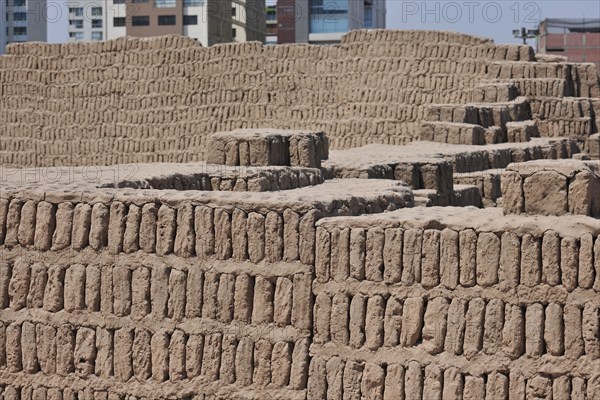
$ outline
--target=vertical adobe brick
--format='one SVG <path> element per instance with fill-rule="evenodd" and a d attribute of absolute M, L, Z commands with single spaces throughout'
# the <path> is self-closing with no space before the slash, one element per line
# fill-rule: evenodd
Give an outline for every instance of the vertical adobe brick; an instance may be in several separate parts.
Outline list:
<path fill-rule="evenodd" d="M 36 224 L 34 236 L 34 245 L 37 250 L 46 251 L 50 250 L 52 243 L 52 239 L 56 225 L 56 208 L 50 203 L 43 201 L 38 204 L 36 215 Z"/>
<path fill-rule="evenodd" d="M 168 317 L 177 320 L 181 320 L 185 317 L 186 295 L 186 272 L 172 268 L 169 277 L 169 284 L 168 289 L 169 295 L 167 305 L 168 313 Z"/>
<path fill-rule="evenodd" d="M 31 272 L 30 285 L 27 298 L 27 308 L 43 308 L 43 303 L 44 291 L 46 286 L 47 280 L 47 268 L 40 263 L 34 263 L 31 268 Z"/>
<path fill-rule="evenodd" d="M 286 326 L 291 324 L 291 319 L 293 302 L 293 283 L 288 277 L 278 277 L 276 283 L 274 303 L 274 322 L 279 326 Z"/>
<path fill-rule="evenodd" d="M 209 207 L 199 206 L 195 208 L 195 223 L 196 243 L 196 247 L 195 251 L 197 256 L 202 258 L 206 258 L 214 253 L 215 245 L 215 232 L 213 216 L 214 216 L 214 210 Z"/>
<path fill-rule="evenodd" d="M 96 327 L 96 347 L 97 351 L 95 363 L 95 375 L 96 375 L 102 378 L 108 378 L 113 376 L 113 361 L 115 358 L 113 331 L 99 327 Z M 115 360 L 117 364 L 121 360 Z M 119 357 L 122 355 L 118 354 L 115 356 Z"/>
<path fill-rule="evenodd" d="M 227 210 L 220 208 L 216 208 L 214 212 L 215 247 L 215 254 L 217 258 L 223 260 L 231 258 L 232 252 L 231 217 Z"/>
<path fill-rule="evenodd" d="M 284 223 L 282 217 L 276 212 L 272 211 L 267 214 L 265 221 L 265 258 L 270 262 L 275 262 L 283 260 L 283 251 L 284 243 L 283 239 L 284 229 Z"/>
<path fill-rule="evenodd" d="M 292 354 L 292 366 L 290 374 L 290 388 L 294 390 L 301 390 L 306 388 L 308 380 L 309 360 L 309 348 L 310 344 L 308 339 L 300 339 L 295 344 Z"/>
<path fill-rule="evenodd" d="M 385 240 L 385 233 L 383 229 L 377 228 L 367 230 L 366 245 L 365 279 L 372 281 L 379 282 L 383 280 L 384 266 L 384 261 L 383 256 Z"/>
<path fill-rule="evenodd" d="M 405 299 L 403 307 L 402 329 L 400 342 L 403 347 L 410 347 L 415 346 L 417 342 L 421 337 L 425 305 L 423 297 L 413 297 Z"/>
<path fill-rule="evenodd" d="M 405 369 L 402 365 L 398 364 L 389 364 L 387 368 L 385 380 L 385 387 L 383 400 L 387 400 L 404 399 L 405 387 L 404 389 L 405 379 Z"/>
<path fill-rule="evenodd" d="M 553 231 L 548 231 L 544 233 L 542 243 L 542 282 L 551 286 L 555 286 L 559 285 L 561 281 L 560 270 L 560 260 L 561 240 L 557 233 Z"/>
<path fill-rule="evenodd" d="M 349 276 L 350 250 L 350 228 L 333 228 L 331 231 L 331 248 L 330 271 L 330 275 L 331 279 L 337 282 L 344 282 Z"/>
<path fill-rule="evenodd" d="M 300 220 L 300 216 L 295 212 L 289 209 L 286 209 L 283 214 L 284 224 L 284 253 L 283 257 L 285 261 L 295 261 L 299 259 L 299 251 L 300 234 L 299 230 Z"/>
<path fill-rule="evenodd" d="M 164 318 L 167 314 L 167 309 L 169 293 L 168 291 L 169 287 L 168 283 L 170 270 L 164 265 L 155 265 L 151 271 L 151 289 L 150 293 L 152 313 L 154 315 L 158 318 Z"/>
<path fill-rule="evenodd" d="M 389 228 L 385 230 L 385 239 L 383 253 L 383 259 L 384 267 L 383 280 L 387 283 L 391 284 L 400 282 L 402 274 L 402 264 L 403 242 L 404 231 L 400 229 Z"/>
<path fill-rule="evenodd" d="M 254 363 L 253 355 L 254 353 L 254 344 L 250 338 L 244 337 L 239 340 L 239 341 L 236 353 L 235 362 L 235 366 L 236 384 L 245 387 L 252 384 Z"/>
<path fill-rule="evenodd" d="M 183 204 L 177 211 L 177 226 L 174 247 L 174 253 L 181 257 L 192 257 L 195 253 L 195 241 L 196 241 L 194 229 L 195 222 L 194 221 L 194 210 L 192 204 Z"/>
<path fill-rule="evenodd" d="M 573 291 L 577 286 L 579 255 L 579 246 L 576 238 L 566 237 L 561 240 L 561 280 L 564 287 L 569 291 Z"/>
<path fill-rule="evenodd" d="M 163 204 L 158 211 L 158 217 L 156 239 L 156 254 L 160 256 L 170 254 L 173 252 L 174 247 L 175 235 L 177 226 L 176 225 L 177 211 Z"/>
<path fill-rule="evenodd" d="M 326 228 L 320 227 L 316 227 L 316 250 L 315 273 L 317 282 L 324 283 L 328 282 L 330 279 L 331 247 L 331 237 Z"/>
<path fill-rule="evenodd" d="M 19 224 L 18 229 L 18 241 L 21 246 L 30 246 L 34 244 L 34 240 L 36 221 L 37 208 L 35 202 L 30 200 L 26 202 L 23 206 L 21 210 L 21 215 Z"/>
<path fill-rule="evenodd" d="M 64 309 L 68 312 L 72 312 L 76 310 L 81 310 L 85 308 L 85 290 L 86 266 L 79 264 L 73 264 L 67 268 L 65 273 L 64 298 Z"/>
<path fill-rule="evenodd" d="M 186 378 L 186 356 L 185 354 L 187 337 L 183 331 L 175 329 L 171 336 L 169 346 L 169 376 L 172 381 L 178 381 Z"/>
<path fill-rule="evenodd" d="M 488 232 L 483 232 L 478 235 L 477 250 L 477 283 L 482 286 L 490 286 L 495 285 L 498 281 L 498 274 L 500 254 L 501 245 L 501 241 L 496 234 Z"/>
<path fill-rule="evenodd" d="M 287 386 L 289 382 L 292 362 L 292 349 L 290 343 L 286 342 L 277 342 L 273 347 L 271 362 L 272 371 L 271 382 L 274 387 L 278 388 L 282 388 Z"/>
<path fill-rule="evenodd" d="M 350 264 L 350 268 L 349 273 L 350 277 L 359 280 L 365 280 L 366 245 L 366 234 L 364 229 L 360 228 L 353 228 L 350 232 L 350 256 L 349 260 Z"/>
<path fill-rule="evenodd" d="M 202 335 L 193 334 L 188 337 L 186 344 L 185 354 L 186 358 L 186 376 L 190 379 L 194 378 L 200 375 L 201 371 L 203 353 L 204 339 Z"/>
<path fill-rule="evenodd" d="M 424 316 L 424 324 L 422 332 L 423 340 L 423 346 L 424 350 L 431 354 L 437 354 L 443 351 L 447 328 L 447 321 L 449 306 L 448 300 L 442 297 L 437 297 L 432 299 L 428 302 Z"/>
<path fill-rule="evenodd" d="M 264 258 L 265 244 L 265 217 L 261 214 L 252 212 L 254 213 L 249 213 L 247 222 L 248 242 L 248 253 L 250 261 L 254 263 L 260 262 Z"/>
<path fill-rule="evenodd" d="M 144 204 L 141 213 L 141 219 L 139 233 L 139 248 L 146 253 L 154 253 L 156 248 L 158 209 L 155 203 Z"/>
<path fill-rule="evenodd" d="M 519 285 L 520 281 L 521 246 L 520 239 L 515 233 L 507 232 L 502 234 L 501 241 L 501 250 L 498 275 L 499 279 L 499 286 L 500 290 L 505 291 L 515 288 Z"/>
<path fill-rule="evenodd" d="M 73 230 L 74 212 L 74 207 L 72 203 L 69 202 L 59 203 L 56 213 L 56 226 L 53 233 L 51 250 L 55 251 L 65 249 L 71 245 L 71 235 Z"/>
<path fill-rule="evenodd" d="M 477 234 L 471 229 L 467 229 L 459 232 L 459 241 L 460 273 L 460 285 L 467 287 L 474 286 L 476 282 L 476 269 L 477 247 Z"/>
<path fill-rule="evenodd" d="M 80 327 L 76 332 L 76 336 L 74 353 L 75 363 L 75 371 L 81 376 L 86 376 L 94 374 L 96 354 L 96 343 L 95 330 L 84 327 Z"/>
<path fill-rule="evenodd" d="M 422 247 L 423 229 L 409 229 L 404 232 L 403 253 L 403 262 L 402 281 L 403 285 L 409 286 L 419 282 L 421 282 L 421 267 Z"/>
<path fill-rule="evenodd" d="M 101 297 L 101 272 L 100 268 L 94 265 L 89 265 L 86 267 L 85 290 L 85 300 L 86 306 L 89 311 L 100 311 Z"/>
<path fill-rule="evenodd" d="M 522 236 L 521 247 L 521 269 L 520 280 L 521 284 L 530 287 L 534 287 L 541 282 L 541 240 L 528 234 Z"/>
<path fill-rule="evenodd" d="M 142 209 L 138 206 L 134 204 L 130 204 L 129 207 L 125 223 L 125 229 L 123 237 L 123 251 L 128 254 L 137 252 L 140 248 L 140 238 L 139 238 L 141 227 L 142 213 Z"/>
<path fill-rule="evenodd" d="M 220 378 L 220 381 L 226 384 L 231 384 L 235 382 L 235 361 L 236 353 L 238 342 L 235 335 L 227 334 L 223 338 L 222 345 L 222 349 L 221 362 L 219 374 Z"/>
<path fill-rule="evenodd" d="M 48 375 L 56 373 L 56 350 L 57 352 L 56 343 L 56 329 L 50 325 L 38 324 L 36 326 L 36 345 L 39 365 L 42 372 Z M 0 359 L 2 353 L 0 349 Z M 0 329 L 2 329 L 1 325 Z M 2 365 L 1 361 L 0 365 Z"/>
<path fill-rule="evenodd" d="M 88 203 L 78 203 L 74 208 L 71 238 L 71 244 L 74 250 L 80 250 L 88 246 L 91 228 L 92 208 Z"/>
<path fill-rule="evenodd" d="M 104 247 L 106 247 L 108 243 L 108 238 L 109 218 L 110 214 L 107 206 L 101 203 L 97 203 L 93 205 L 91 215 L 91 223 L 89 237 L 89 243 L 92 248 L 97 251 Z"/>
<path fill-rule="evenodd" d="M 243 211 L 237 208 L 232 211 L 232 257 L 237 260 L 244 260 L 248 259 L 248 247 L 247 222 L 247 214 Z"/>
<path fill-rule="evenodd" d="M 118 254 L 123 251 L 124 235 L 126 227 L 127 209 L 123 203 L 119 202 L 113 202 L 110 207 L 108 234 L 108 246 L 110 254 Z"/>
<path fill-rule="evenodd" d="M 440 241 L 440 274 L 441 284 L 447 288 L 454 289 L 458 286 L 459 282 L 460 269 L 459 266 L 459 233 L 450 229 L 445 229 L 441 232 Z"/>

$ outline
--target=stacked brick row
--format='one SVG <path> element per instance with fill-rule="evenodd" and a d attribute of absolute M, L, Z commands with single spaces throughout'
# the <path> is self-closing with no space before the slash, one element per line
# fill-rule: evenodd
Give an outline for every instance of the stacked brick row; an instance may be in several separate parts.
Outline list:
<path fill-rule="evenodd" d="M 259 327 L 253 330 L 255 336 L 260 334 L 260 324 L 274 324 L 288 334 L 305 331 L 311 326 L 310 314 L 305 305 L 310 293 L 311 275 L 306 272 L 277 276 L 250 275 L 246 272 L 219 272 L 218 266 L 209 263 L 211 270 L 189 265 L 187 269 L 180 269 L 154 261 L 150 267 L 138 266 L 140 260 L 128 259 L 133 265 L 93 263 L 61 265 L 52 263 L 49 259 L 30 259 L 9 253 L 10 260 L 3 261 L 0 267 L 0 309 L 14 311 L 40 309 L 55 321 L 68 316 L 73 322 L 81 320 L 81 312 L 85 311 L 85 317 L 92 319 L 101 316 L 129 317 L 132 322 L 152 319 L 155 326 L 166 326 L 186 320 L 203 318 L 205 324 L 187 325 L 187 329 L 204 333 L 213 329 L 228 329 L 228 324 L 232 324 L 231 331 L 246 329 L 249 336 L 253 331 L 245 326 L 249 324 Z M 109 324 L 114 327 L 130 328 L 132 324 L 125 319 L 118 319 Z"/>
<path fill-rule="evenodd" d="M 465 103 L 471 100 L 470 89 L 489 79 L 487 66 L 501 59 L 524 64 L 533 60 L 529 46 L 495 46 L 487 40 L 455 34 L 386 32 L 352 33 L 341 45 L 323 47 L 307 45 L 264 47 L 256 43 L 221 45 L 204 49 L 182 38 L 172 37 L 153 39 L 121 39 L 103 44 L 73 45 L 12 45 L 8 55 L 0 58 L 1 162 L 6 165 L 110 164 L 132 162 L 185 162 L 205 159 L 207 134 L 241 128 L 258 128 L 262 127 L 322 130 L 330 135 L 333 148 L 357 147 L 371 143 L 403 144 L 418 138 L 419 121 L 424 119 L 424 103 Z"/>
<path fill-rule="evenodd" d="M 78 251 L 88 248 L 98 251 L 107 250 L 112 254 L 142 252 L 162 256 L 172 254 L 186 258 L 196 257 L 205 258 L 248 260 L 255 262 L 266 260 L 270 262 L 299 260 L 310 265 L 314 256 L 311 249 L 314 245 L 314 224 L 321 214 L 315 209 L 302 213 L 287 209 L 281 212 L 271 211 L 264 213 L 224 208 L 183 204 L 179 207 L 153 203 L 137 204 L 128 204 L 116 201 L 109 204 L 60 202 L 56 204 L 45 201 L 25 201 L 18 199 L 9 200 L 3 199 L 0 203 L 0 243 L 9 248 L 17 246 L 44 251 L 57 251 L 69 248 Z M 364 204 L 360 212 L 368 212 Z"/>
<path fill-rule="evenodd" d="M 272 343 L 265 339 L 255 342 L 250 338 L 220 333 L 190 334 L 180 329 L 151 331 L 139 328 L 106 329 L 98 327 L 74 326 L 67 324 L 55 326 L 44 323 L 18 322 L 9 324 L 5 321 L 0 329 L 2 338 L 6 344 L 6 353 L 3 367 L 12 373 L 23 372 L 30 374 L 40 373 L 68 377 L 72 373 L 80 377 L 96 376 L 121 382 L 136 381 L 155 385 L 159 382 L 170 381 L 192 381 L 196 378 L 206 384 L 218 381 L 226 385 L 235 384 L 239 389 L 251 385 L 266 387 L 304 389 L 306 384 L 306 373 L 304 367 L 307 363 L 308 349 L 306 341 L 276 341 Z"/>
<path fill-rule="evenodd" d="M 430 364 L 422 364 L 418 361 L 411 361 L 404 365 L 393 362 L 381 364 L 348 360 L 335 356 L 331 358 L 317 357 L 311 366 L 311 373 L 320 379 L 311 381 L 308 397 L 312 399 L 335 399 L 360 398 L 390 400 L 455 399 L 484 400 L 530 399 L 594 399 L 600 397 L 600 378 L 597 374 L 590 377 L 573 377 L 566 375 L 556 377 L 541 374 L 532 376 L 525 379 L 516 374 L 495 371 L 487 373 L 475 372 L 461 372 L 459 368 L 451 366 L 441 367 Z"/>
<path fill-rule="evenodd" d="M 199 173 L 188 176 L 184 176 L 176 174 L 155 178 L 149 178 L 144 181 L 129 179 L 124 180 L 117 183 L 118 187 L 149 188 L 160 189 L 215 191 L 235 191 L 266 192 L 293 189 L 317 185 L 324 182 L 323 174 L 319 169 L 307 168 L 291 168 L 247 169 L 241 168 L 228 171 L 224 168 L 213 166 L 206 166 L 205 169 L 214 169 L 216 172 Z M 219 169 L 224 169 L 226 173 L 221 173 Z M 115 187 L 114 182 L 107 187 Z"/>
<path fill-rule="evenodd" d="M 450 290 L 475 287 L 506 291 L 545 285 L 569 292 L 579 289 L 600 291 L 600 240 L 590 234 L 579 237 L 559 237 L 555 231 L 549 231 L 541 235 L 520 235 L 510 232 L 478 232 L 472 229 L 458 231 L 450 229 L 354 228 L 329 228 L 322 226 L 317 229 L 317 252 L 315 268 L 317 282 L 333 289 L 340 283 L 362 282 L 383 283 L 388 286 L 402 283 L 401 287 L 385 289 L 402 292 L 415 285 L 427 289 L 440 287 Z"/>

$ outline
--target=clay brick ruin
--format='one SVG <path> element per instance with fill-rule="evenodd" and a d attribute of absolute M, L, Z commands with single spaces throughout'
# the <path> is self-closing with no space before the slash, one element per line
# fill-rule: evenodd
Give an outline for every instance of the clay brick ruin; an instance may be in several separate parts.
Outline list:
<path fill-rule="evenodd" d="M 337 46 L 232 44 L 203 48 L 184 38 L 120 39 L 103 43 L 58 45 L 14 44 L 0 61 L 0 399 L 15 400 L 251 399 L 260 400 L 600 399 L 600 79 L 594 65 L 539 58 L 529 46 L 495 45 L 489 40 L 454 33 L 406 31 L 354 31 Z"/>

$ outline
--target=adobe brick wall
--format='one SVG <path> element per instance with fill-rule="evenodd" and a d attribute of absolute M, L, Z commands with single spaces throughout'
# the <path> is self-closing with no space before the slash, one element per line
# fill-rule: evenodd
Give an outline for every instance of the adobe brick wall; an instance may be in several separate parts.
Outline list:
<path fill-rule="evenodd" d="M 425 119 L 425 105 L 474 102 L 473 88 L 483 92 L 487 81 L 495 89 L 498 81 L 516 79 L 515 84 L 526 94 L 534 96 L 598 96 L 598 76 L 593 66 L 558 63 L 536 63 L 530 46 L 496 46 L 488 40 L 459 34 L 416 31 L 357 31 L 346 36 L 342 44 L 335 46 L 294 45 L 264 46 L 257 43 L 227 44 L 203 48 L 188 38 L 172 36 L 150 39 L 123 38 L 102 43 L 53 45 L 35 43 L 9 46 L 8 54 L 0 58 L 0 163 L 9 166 L 107 165 L 144 162 L 189 162 L 205 160 L 208 134 L 240 128 L 289 128 L 322 131 L 328 134 L 333 149 L 344 149 L 372 143 L 401 144 L 418 139 L 420 122 Z M 547 84 L 538 87 L 531 79 L 550 79 Z M 507 101 L 496 97 L 487 101 Z"/>

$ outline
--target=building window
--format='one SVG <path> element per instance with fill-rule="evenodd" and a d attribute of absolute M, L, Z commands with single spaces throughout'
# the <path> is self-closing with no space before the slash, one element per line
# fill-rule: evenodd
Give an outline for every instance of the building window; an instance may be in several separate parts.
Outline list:
<path fill-rule="evenodd" d="M 184 15 L 183 25 L 197 25 L 198 23 L 198 19 L 197 15 Z"/>
<path fill-rule="evenodd" d="M 75 40 L 76 41 L 82 41 L 84 38 L 84 33 L 82 32 L 70 32 L 69 35 L 70 38 Z"/>
<path fill-rule="evenodd" d="M 16 21 L 26 21 L 27 19 L 27 14 L 24 12 L 15 12 L 13 15 L 13 20 Z M 8 16 L 7 19 L 8 21 Z"/>
<path fill-rule="evenodd" d="M 148 0 L 132 0 L 133 3 L 147 3 L 150 1 Z"/>
<path fill-rule="evenodd" d="M 94 41 L 99 41 L 103 40 L 103 33 L 101 32 L 92 32 L 91 35 L 91 39 Z"/>
<path fill-rule="evenodd" d="M 132 19 L 132 26 L 149 26 L 149 16 L 133 16 Z"/>
<path fill-rule="evenodd" d="M 328 33 L 347 32 L 349 29 L 349 0 L 310 0 L 309 7 L 310 18 L 309 31 L 311 33 Z"/>
<path fill-rule="evenodd" d="M 102 19 L 94 19 L 90 22 L 92 23 L 92 28 L 102 28 L 102 27 L 103 22 Z"/>
<path fill-rule="evenodd" d="M 75 15 L 73 16 L 82 17 L 83 15 L 83 8 L 79 7 L 75 8 L 69 8 L 69 13 Z"/>
<path fill-rule="evenodd" d="M 176 0 L 155 0 L 155 7 L 158 8 L 172 8 L 176 7 Z"/>
<path fill-rule="evenodd" d="M 126 18 L 124 17 L 115 17 L 113 20 L 113 26 L 116 27 L 125 27 L 126 25 Z"/>
<path fill-rule="evenodd" d="M 183 6 L 186 7 L 197 7 L 202 5 L 202 0 L 183 0 Z"/>
<path fill-rule="evenodd" d="M 232 38 L 236 38 L 237 34 L 237 30 L 236 28 L 232 28 Z"/>
<path fill-rule="evenodd" d="M 277 21 L 277 17 L 276 8 L 275 6 L 268 6 L 267 9 L 266 18 L 267 22 L 269 22 L 273 23 Z"/>
<path fill-rule="evenodd" d="M 175 25 L 176 23 L 176 16 L 174 15 L 161 15 L 163 16 L 158 16 L 158 25 Z"/>
<path fill-rule="evenodd" d="M 27 28 L 25 27 L 14 27 L 13 30 L 13 34 L 17 36 L 20 35 L 27 35 Z"/>
<path fill-rule="evenodd" d="M 21 7 L 26 6 L 26 0 L 13 0 L 12 2 L 13 6 L 17 7 Z"/>
<path fill-rule="evenodd" d="M 232 7 L 231 13 L 232 17 L 236 17 L 237 13 L 236 11 L 236 7 Z"/>
<path fill-rule="evenodd" d="M 126 2 L 126 0 L 113 0 L 113 4 L 125 4 Z"/>
<path fill-rule="evenodd" d="M 91 14 L 93 16 L 102 16 L 102 7 L 92 7 Z"/>
<path fill-rule="evenodd" d="M 70 26 L 75 29 L 83 29 L 83 20 L 70 20 L 69 23 Z"/>
<path fill-rule="evenodd" d="M 364 11 L 364 28 L 372 28 L 373 26 L 373 10 L 372 6 L 365 6 Z"/>

